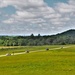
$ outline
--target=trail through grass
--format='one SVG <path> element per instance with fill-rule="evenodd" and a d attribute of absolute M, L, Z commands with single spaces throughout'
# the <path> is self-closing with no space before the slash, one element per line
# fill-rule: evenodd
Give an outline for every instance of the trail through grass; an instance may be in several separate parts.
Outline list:
<path fill-rule="evenodd" d="M 11 56 L 4 57 L 0 58 L 0 75 L 75 75 L 75 46 L 68 48 L 65 49 L 65 48 L 57 50 L 44 51 L 42 52 L 29 53 L 21 55 Z"/>

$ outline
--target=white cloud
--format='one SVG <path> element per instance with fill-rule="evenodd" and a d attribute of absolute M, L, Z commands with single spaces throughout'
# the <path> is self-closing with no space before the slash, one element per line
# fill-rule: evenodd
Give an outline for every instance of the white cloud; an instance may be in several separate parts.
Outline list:
<path fill-rule="evenodd" d="M 54 29 L 54 25 L 56 28 L 56 25 L 58 29 L 59 29 L 65 26 L 66 28 L 67 26 L 67 24 L 73 20 L 74 22 L 75 20 L 74 21 L 75 15 L 75 0 L 68 0 L 68 3 L 61 3 L 63 2 L 59 3 L 55 3 L 57 4 L 53 7 L 50 7 L 47 5 L 48 4 L 43 1 L 45 0 L 0 0 L 0 8 L 7 7 L 9 5 L 10 5 L 16 8 L 16 13 L 10 16 L 9 19 L 3 20 L 3 23 L 8 24 L 26 24 L 33 27 L 32 28 L 31 30 L 33 30 L 34 27 L 37 28 L 41 27 L 43 29 L 47 29 L 51 28 Z M 35 26 L 32 25 L 36 24 L 35 25 Z"/>
<path fill-rule="evenodd" d="M 18 11 L 17 10 L 16 15 L 13 15 L 17 18 L 32 18 L 36 16 L 36 15 L 26 11 Z"/>
<path fill-rule="evenodd" d="M 56 6 L 57 4 L 56 9 L 61 13 L 71 13 L 75 12 L 75 0 L 68 0 L 68 3 L 57 3 Z"/>
<path fill-rule="evenodd" d="M 30 23 L 36 22 L 34 23 L 38 23 L 39 22 L 39 18 L 42 18 L 40 19 L 45 20 L 45 18 L 43 17 L 49 15 L 51 16 L 49 17 L 53 17 L 56 15 L 52 13 L 55 13 L 55 10 L 52 8 L 47 6 L 45 2 L 42 0 L 37 1 L 39 0 L 21 0 L 17 1 L 19 0 L 13 1 L 9 0 L 5 3 L 7 4 L 4 3 L 6 2 L 3 2 L 4 4 L 1 5 L 7 5 L 8 3 L 8 5 L 12 5 L 18 9 L 14 15 L 11 15 L 11 18 L 15 20 L 13 20 L 14 24 L 16 19 L 18 23 L 18 20 L 20 22 L 24 22 L 22 21 L 26 22 L 27 21 L 28 23 L 28 20 L 33 19 L 31 20 L 34 21 Z M 2 21 L 5 23 L 10 23 L 8 22 L 12 23 L 10 19 L 10 17 L 8 20 Z M 57 14 L 57 18 L 59 16 L 61 16 Z M 36 21 L 34 20 L 37 19 Z M 52 15 L 52 14 L 53 14 L 54 15 Z M 40 22 L 41 22 L 41 21 L 40 20 Z M 47 21 L 45 21 L 45 22 L 46 22 Z M 50 14 L 51 14 L 51 15 L 50 15 Z"/>
<path fill-rule="evenodd" d="M 11 18 L 7 20 L 2 21 L 4 22 L 2 23 L 11 24 L 15 21 Z"/>
<path fill-rule="evenodd" d="M 32 7 L 43 6 L 44 5 L 44 1 L 42 0 L 0 0 L 0 7 L 6 7 L 8 5 L 12 5 L 19 9 L 22 8 L 24 7 L 24 8 L 28 7 Z M 20 7 L 20 8 L 19 8 L 19 7 Z"/>
<path fill-rule="evenodd" d="M 69 4 L 74 5 L 75 5 L 75 0 L 69 0 Z"/>
<path fill-rule="evenodd" d="M 62 13 L 70 13 L 75 11 L 75 7 L 73 5 L 65 3 L 58 3 L 57 6 L 58 6 L 57 10 Z"/>
<path fill-rule="evenodd" d="M 51 18 L 50 19 L 56 18 L 60 18 L 61 16 L 62 15 L 57 13 L 53 13 L 48 15 L 46 14 L 47 15 L 43 17 L 47 18 Z"/>

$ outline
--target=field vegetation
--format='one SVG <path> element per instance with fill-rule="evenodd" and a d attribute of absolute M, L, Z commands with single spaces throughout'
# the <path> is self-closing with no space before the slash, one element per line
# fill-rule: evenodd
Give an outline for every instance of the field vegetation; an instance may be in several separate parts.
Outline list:
<path fill-rule="evenodd" d="M 32 51 L 45 50 L 47 49 L 45 48 L 49 48 L 49 49 L 61 47 L 61 44 L 60 46 L 58 45 L 49 45 L 51 46 L 46 45 L 44 46 L 1 46 L 0 49 L 0 54 L 12 53 L 12 52 L 16 53 L 23 52 L 28 51 L 26 50 Z"/>
<path fill-rule="evenodd" d="M 75 47 L 74 45 L 72 46 L 71 44 L 71 47 L 64 46 L 68 48 L 61 48 L 57 50 L 53 49 L 55 50 L 44 51 L 38 52 L 29 53 L 20 55 L 9 56 L 3 57 L 0 58 L 0 75 L 75 75 Z M 39 46 L 35 47 L 37 46 L 30 47 L 26 46 L 28 47 L 23 47 L 12 49 L 11 48 L 7 50 L 7 49 L 2 50 L 4 51 L 0 50 L 0 54 L 2 54 L 9 51 L 12 52 L 13 50 L 15 51 L 28 50 L 26 49 L 33 50 L 37 50 L 35 51 L 40 50 L 44 50 L 48 47 L 49 49 L 52 48 L 60 47 L 62 46 Z"/>

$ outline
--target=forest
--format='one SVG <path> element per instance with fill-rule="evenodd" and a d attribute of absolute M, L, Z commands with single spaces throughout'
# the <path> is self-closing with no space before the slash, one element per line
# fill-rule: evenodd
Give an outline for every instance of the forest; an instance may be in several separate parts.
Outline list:
<path fill-rule="evenodd" d="M 39 34 L 36 36 L 33 35 L 35 34 L 31 34 L 30 36 L 0 36 L 0 46 L 33 46 L 46 45 L 62 45 L 71 44 L 75 44 L 75 30 L 73 29 L 67 31 L 54 35 L 48 35 L 42 36 Z"/>

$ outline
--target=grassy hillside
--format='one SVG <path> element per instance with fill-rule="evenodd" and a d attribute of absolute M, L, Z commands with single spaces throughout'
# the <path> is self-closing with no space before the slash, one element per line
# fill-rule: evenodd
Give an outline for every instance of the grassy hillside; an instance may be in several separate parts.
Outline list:
<path fill-rule="evenodd" d="M 75 48 L 73 45 L 72 47 L 64 49 L 55 50 L 47 51 L 39 52 L 31 53 L 20 55 L 13 56 L 1 57 L 0 60 L 0 75 L 74 75 L 75 73 Z"/>

